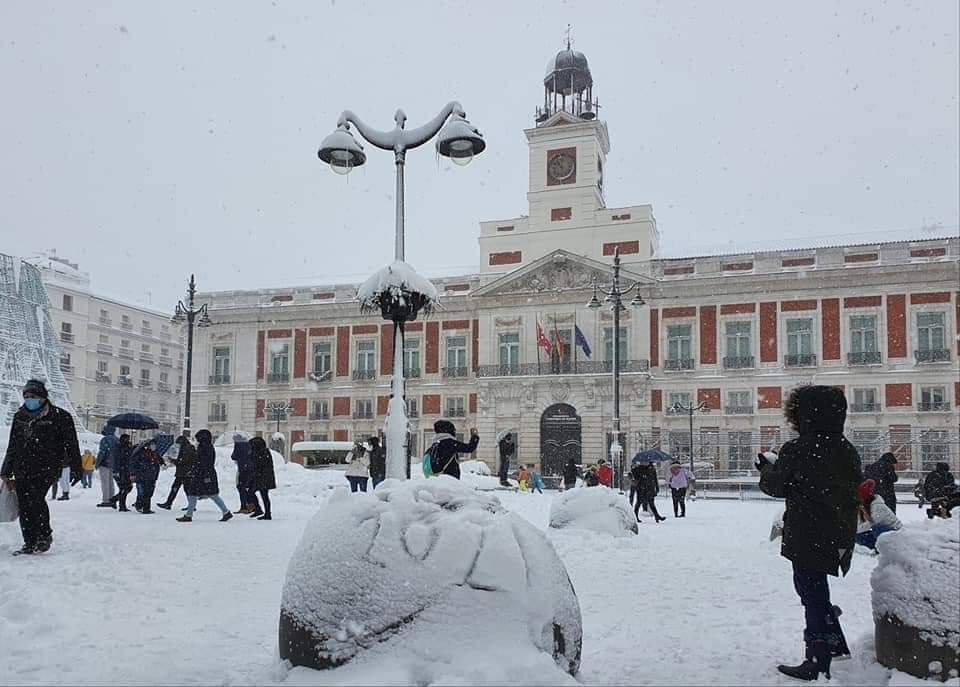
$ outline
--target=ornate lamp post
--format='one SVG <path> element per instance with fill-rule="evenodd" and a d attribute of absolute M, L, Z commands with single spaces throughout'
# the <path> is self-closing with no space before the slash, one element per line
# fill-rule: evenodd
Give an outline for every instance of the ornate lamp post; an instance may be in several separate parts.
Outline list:
<path fill-rule="evenodd" d="M 207 303 L 195 308 L 196 285 L 194 275 L 191 273 L 187 294 L 187 304 L 185 305 L 182 300 L 177 303 L 174 314 L 171 319 L 171 323 L 176 324 L 187 323 L 188 331 L 184 410 L 182 433 L 185 437 L 190 437 L 191 394 L 193 345 L 194 327 L 209 327 L 212 323 L 207 312 Z"/>
<path fill-rule="evenodd" d="M 672 411 L 678 414 L 684 413 L 688 415 L 689 421 L 690 451 L 690 471 L 694 473 L 694 450 L 693 417 L 696 412 L 709 413 L 709 408 L 705 402 L 701 402 L 696 405 L 691 402 L 687 404 L 676 402 L 671 408 Z"/>
<path fill-rule="evenodd" d="M 93 408 L 85 404 L 82 404 L 75 406 L 75 411 L 80 415 L 84 416 L 84 428 L 88 430 L 90 429 L 89 424 L 90 413 Z"/>
<path fill-rule="evenodd" d="M 280 424 L 282 420 L 286 418 L 287 413 L 292 410 L 292 406 L 286 401 L 280 400 L 282 401 L 271 401 L 265 405 L 266 410 L 270 411 L 277 423 L 276 432 L 280 433 Z"/>
<path fill-rule="evenodd" d="M 364 139 L 376 147 L 394 153 L 396 172 L 395 262 L 374 274 L 363 286 L 358 294 L 362 311 L 379 310 L 383 318 L 394 323 L 394 353 L 392 395 L 385 428 L 387 437 L 386 477 L 401 479 L 407 478 L 406 437 L 407 422 L 404 397 L 403 356 L 402 338 L 404 323 L 415 320 L 420 311 L 428 312 L 438 297 L 435 287 L 405 263 L 404 188 L 404 170 L 406 151 L 423 145 L 436 136 L 436 152 L 461 166 L 467 164 L 487 146 L 479 131 L 467 121 L 461 105 L 451 101 L 428 124 L 409 130 L 405 130 L 406 114 L 399 108 L 394 115 L 395 127 L 391 132 L 372 129 L 349 110 L 343 112 L 338 119 L 336 130 L 322 141 L 317 156 L 339 174 L 348 174 L 352 169 L 365 163 L 366 155 L 349 128 L 352 123 Z"/>
<path fill-rule="evenodd" d="M 614 440 L 610 448 L 611 459 L 614 469 L 614 488 L 622 488 L 623 454 L 623 440 L 621 430 L 620 407 L 620 313 L 626 310 L 621 299 L 632 291 L 638 290 L 629 304 L 636 308 L 643 306 L 645 302 L 638 292 L 641 282 L 637 281 L 626 287 L 621 287 L 620 278 L 621 265 L 619 247 L 614 252 L 613 265 L 614 269 L 612 283 L 607 287 L 602 287 L 594 278 L 593 283 L 593 296 L 586 306 L 596 311 L 602 305 L 597 293 L 605 294 L 603 302 L 609 303 L 613 314 L 613 336 L 614 344 L 612 368 L 614 409 L 613 413 L 613 424 Z"/>

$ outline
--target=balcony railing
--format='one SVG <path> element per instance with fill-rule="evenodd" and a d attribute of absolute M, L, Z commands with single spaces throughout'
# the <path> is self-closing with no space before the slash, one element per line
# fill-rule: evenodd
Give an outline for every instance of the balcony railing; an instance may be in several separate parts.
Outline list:
<path fill-rule="evenodd" d="M 140 360 L 146 362 L 154 362 L 154 357 L 153 353 L 141 351 L 140 356 Z"/>
<path fill-rule="evenodd" d="M 311 372 L 309 376 L 312 381 L 319 383 L 327 382 L 331 381 L 333 375 L 331 370 L 315 370 Z"/>
<path fill-rule="evenodd" d="M 863 403 L 852 403 L 850 407 L 851 412 L 858 413 L 876 413 L 880 411 L 880 404 L 875 402 L 865 402 Z"/>
<path fill-rule="evenodd" d="M 920 402 L 918 405 L 918 410 L 922 412 L 942 412 L 950 410 L 950 404 L 946 401 L 931 401 L 929 402 Z"/>
<path fill-rule="evenodd" d="M 467 377 L 469 368 L 456 366 L 458 367 L 442 367 L 442 376 L 445 378 L 460 378 Z"/>
<path fill-rule="evenodd" d="M 159 381 L 157 384 L 157 390 L 161 392 L 170 392 L 171 388 L 168 382 Z"/>
<path fill-rule="evenodd" d="M 848 365 L 852 366 L 877 365 L 881 363 L 881 353 L 878 351 L 871 351 L 867 352 L 849 352 L 847 358 Z"/>
<path fill-rule="evenodd" d="M 215 374 L 209 376 L 209 385 L 222 385 L 231 383 L 231 378 L 229 374 Z"/>
<path fill-rule="evenodd" d="M 161 331 L 160 338 L 162 340 L 166 341 L 170 341 L 172 338 L 170 332 L 166 331 Z"/>
<path fill-rule="evenodd" d="M 582 361 L 572 362 L 567 366 L 553 366 L 549 360 L 541 363 L 524 363 L 509 365 L 479 365 L 477 373 L 477 377 L 502 377 L 577 374 L 609 374 L 612 370 L 612 361 Z M 620 372 L 625 374 L 649 372 L 649 360 L 626 360 L 620 362 Z"/>
<path fill-rule="evenodd" d="M 132 331 L 133 327 L 132 323 L 128 322 L 121 322 L 120 326 L 122 330 L 128 331 Z"/>
<path fill-rule="evenodd" d="M 915 359 L 917 363 L 948 362 L 950 359 L 950 354 L 949 350 L 944 348 L 945 349 L 933 349 L 915 350 Z"/>
<path fill-rule="evenodd" d="M 98 343 L 96 349 L 97 353 L 108 355 L 113 355 L 113 346 L 110 344 L 102 343 Z"/>
<path fill-rule="evenodd" d="M 754 356 L 727 356 L 723 358 L 723 367 L 726 369 L 736 369 L 753 368 L 755 367 Z"/>
<path fill-rule="evenodd" d="M 172 367 L 173 361 L 170 356 L 165 356 L 161 355 L 158 359 L 159 365 L 168 367 Z"/>
<path fill-rule="evenodd" d="M 62 373 L 66 376 L 73 376 L 75 371 L 74 366 L 61 363 L 59 367 Z"/>
<path fill-rule="evenodd" d="M 416 408 L 407 408 L 406 413 L 408 418 L 415 418 L 419 417 L 419 410 Z"/>
<path fill-rule="evenodd" d="M 112 381 L 110 375 L 106 373 L 99 371 L 95 371 L 95 381 L 98 382 L 110 383 Z"/>
<path fill-rule="evenodd" d="M 150 328 L 141 328 L 141 335 L 149 337 L 153 337 L 153 330 Z"/>
<path fill-rule="evenodd" d="M 102 317 L 98 319 L 101 326 L 108 327 L 112 327 L 113 323 L 111 319 Z"/>
<path fill-rule="evenodd" d="M 373 419 L 374 415 L 372 409 L 370 410 L 355 410 L 352 415 L 353 419 Z"/>
<path fill-rule="evenodd" d="M 447 407 L 446 417 L 454 417 L 459 418 L 466 417 L 466 410 L 463 408 Z"/>
<path fill-rule="evenodd" d="M 272 384 L 285 384 L 289 383 L 290 379 L 289 372 L 271 372 L 267 374 L 267 383 Z"/>
<path fill-rule="evenodd" d="M 125 376 L 120 375 L 117 379 L 117 384 L 122 386 L 133 387 L 133 382 L 131 377 Z"/>
<path fill-rule="evenodd" d="M 816 354 L 808 353 L 803 353 L 799 354 L 789 354 L 784 357 L 784 363 L 785 367 L 815 367 L 817 364 L 817 358 Z"/>
<path fill-rule="evenodd" d="M 330 415 L 328 411 L 323 412 L 311 412 L 308 417 L 310 421 L 328 420 L 330 419 Z"/>
<path fill-rule="evenodd" d="M 417 379 L 421 377 L 421 370 L 418 366 L 417 368 L 404 368 L 404 379 Z"/>
<path fill-rule="evenodd" d="M 227 415 L 224 413 L 218 413 L 216 414 L 212 414 L 208 416 L 208 422 L 213 423 L 223 423 L 227 421 Z"/>
<path fill-rule="evenodd" d="M 676 359 L 664 359 L 664 369 L 669 371 L 694 370 L 694 358 L 678 358 Z"/>
<path fill-rule="evenodd" d="M 732 406 L 725 406 L 724 411 L 725 415 L 752 415 L 754 411 L 753 405 L 742 406 L 738 405 Z"/>
<path fill-rule="evenodd" d="M 138 382 L 138 387 L 142 389 L 150 389 L 154 386 L 151 380 L 140 379 Z"/>
<path fill-rule="evenodd" d="M 120 347 L 118 351 L 117 355 L 122 358 L 133 359 L 134 357 L 134 351 L 130 348 L 126 348 Z"/>
<path fill-rule="evenodd" d="M 60 332 L 59 337 L 61 342 L 65 343 L 74 344 L 75 342 L 75 335 L 72 333 L 64 332 Z"/>
<path fill-rule="evenodd" d="M 360 381 L 373 380 L 377 377 L 377 373 L 375 369 L 354 369 L 352 375 L 352 379 L 355 381 Z"/>

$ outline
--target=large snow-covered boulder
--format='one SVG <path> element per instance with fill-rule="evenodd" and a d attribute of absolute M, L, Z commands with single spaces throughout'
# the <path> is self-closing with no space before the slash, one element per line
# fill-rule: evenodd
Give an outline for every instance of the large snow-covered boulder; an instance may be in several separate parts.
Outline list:
<path fill-rule="evenodd" d="M 602 486 L 569 489 L 556 496 L 551 505 L 549 524 L 551 528 L 562 529 L 569 528 L 584 529 L 615 536 L 621 536 L 638 533 L 637 519 L 624 495 L 612 489 Z"/>
<path fill-rule="evenodd" d="M 338 489 L 309 523 L 289 564 L 282 597 L 279 627 L 279 656 L 297 666 L 326 669 L 376 656 L 378 661 L 407 661 L 412 651 L 427 665 L 454 665 L 464 650 L 489 657 L 490 661 L 554 666 L 573 675 L 579 669 L 582 637 L 580 605 L 563 563 L 544 534 L 527 521 L 503 509 L 497 499 L 444 475 L 427 480 L 385 481 L 373 492 L 352 494 Z M 561 672 L 543 677 L 546 683 L 563 681 Z"/>
<path fill-rule="evenodd" d="M 960 672 L 960 598 L 957 587 L 960 576 L 960 531 L 953 520 L 937 520 L 909 523 L 899 530 L 878 537 L 879 562 L 871 577 L 876 652 L 878 663 L 924 678 L 932 677 L 945 681 Z"/>

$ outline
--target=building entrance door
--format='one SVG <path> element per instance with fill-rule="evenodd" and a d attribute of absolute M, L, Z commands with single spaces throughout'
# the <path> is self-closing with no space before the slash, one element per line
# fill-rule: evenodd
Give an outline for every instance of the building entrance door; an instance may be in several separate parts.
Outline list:
<path fill-rule="evenodd" d="M 574 407 L 568 404 L 558 403 L 547 408 L 542 415 L 540 424 L 541 452 L 541 471 L 544 476 L 560 476 L 567 461 L 573 457 L 578 464 L 582 462 L 581 427 L 581 420 Z"/>

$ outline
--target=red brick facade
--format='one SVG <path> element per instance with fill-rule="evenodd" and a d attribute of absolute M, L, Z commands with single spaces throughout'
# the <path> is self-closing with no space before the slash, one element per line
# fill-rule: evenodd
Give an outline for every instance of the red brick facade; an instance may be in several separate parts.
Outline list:
<path fill-rule="evenodd" d="M 290 403 L 291 407 L 290 413 L 292 417 L 306 417 L 307 413 L 307 398 L 293 398 Z"/>
<path fill-rule="evenodd" d="M 726 304 L 720 306 L 720 315 L 745 314 L 753 314 L 756 310 L 756 303 L 739 303 L 737 304 Z"/>
<path fill-rule="evenodd" d="M 307 329 L 296 329 L 294 333 L 294 354 L 293 377 L 300 379 L 306 377 L 306 359 Z"/>
<path fill-rule="evenodd" d="M 639 241 L 635 240 L 633 241 L 627 241 L 604 243 L 602 247 L 602 252 L 604 256 L 611 256 L 615 254 L 617 247 L 621 255 L 636 254 L 640 253 Z"/>
<path fill-rule="evenodd" d="M 885 384 L 885 405 L 888 407 L 909 407 L 913 405 L 912 396 L 912 385 L 909 383 L 900 383 L 896 384 Z"/>
<path fill-rule="evenodd" d="M 764 302 L 760 303 L 759 326 L 759 336 L 760 362 L 776 362 L 778 358 L 777 302 Z"/>
<path fill-rule="evenodd" d="M 721 406 L 721 388 L 704 388 L 697 390 L 697 400 L 698 404 L 702 403 L 711 410 L 720 410 Z"/>
<path fill-rule="evenodd" d="M 936 292 L 934 293 L 915 293 L 910 295 L 910 301 L 911 305 L 941 303 L 950 303 L 950 292 Z"/>
<path fill-rule="evenodd" d="M 781 301 L 780 308 L 782 312 L 790 312 L 814 310 L 818 309 L 816 300 L 809 299 L 805 300 Z"/>
<path fill-rule="evenodd" d="M 717 310 L 716 306 L 700 306 L 700 334 L 699 338 L 700 352 L 700 360 L 701 364 L 715 364 L 717 361 Z"/>
<path fill-rule="evenodd" d="M 696 317 L 696 307 L 692 306 L 687 307 L 671 307 L 663 308 L 662 315 L 664 319 L 673 318 Z"/>
<path fill-rule="evenodd" d="M 846 297 L 843 302 L 844 308 L 876 307 L 880 307 L 882 304 L 882 296 L 860 296 L 858 297 Z"/>
<path fill-rule="evenodd" d="M 337 331 L 336 356 L 336 376 L 343 377 L 349 376 L 350 338 L 350 326 L 338 326 Z"/>
<path fill-rule="evenodd" d="M 441 406 L 441 398 L 439 394 L 424 394 L 422 397 L 422 415 L 439 415 Z"/>
<path fill-rule="evenodd" d="M 333 410 L 332 414 L 337 417 L 350 416 L 351 414 L 351 399 L 348 397 L 334 397 L 333 402 Z"/>
<path fill-rule="evenodd" d="M 518 264 L 522 262 L 522 251 L 511 251 L 507 252 L 489 253 L 488 262 L 489 265 L 494 266 L 514 264 Z"/>
<path fill-rule="evenodd" d="M 426 322 L 425 362 L 425 372 L 428 374 L 436 374 L 439 370 L 439 323 L 435 321 Z"/>
<path fill-rule="evenodd" d="M 380 349 L 380 369 L 382 375 L 392 375 L 393 371 L 393 361 L 394 351 L 393 347 L 394 335 L 394 325 L 391 323 L 383 323 L 380 329 L 381 334 Z"/>
<path fill-rule="evenodd" d="M 782 408 L 782 389 L 778 386 L 765 386 L 757 388 L 758 409 L 778 409 Z"/>
<path fill-rule="evenodd" d="M 886 300 L 887 352 L 888 358 L 905 358 L 907 354 L 906 311 L 906 295 L 887 295 Z"/>
<path fill-rule="evenodd" d="M 838 298 L 830 298 L 821 300 L 822 316 L 821 320 L 822 336 L 822 348 L 823 360 L 828 361 L 841 359 L 840 330 L 840 303 Z"/>
<path fill-rule="evenodd" d="M 657 413 L 662 412 L 663 408 L 663 401 L 662 390 L 658 389 L 652 389 L 650 393 L 651 393 L 651 411 Z"/>
<path fill-rule="evenodd" d="M 265 332 L 261 330 L 257 332 L 257 338 L 256 353 L 257 357 L 256 364 L 256 370 L 257 380 L 263 380 L 265 376 Z"/>
<path fill-rule="evenodd" d="M 650 367 L 654 368 L 659 366 L 659 311 L 655 308 L 650 308 Z"/>

